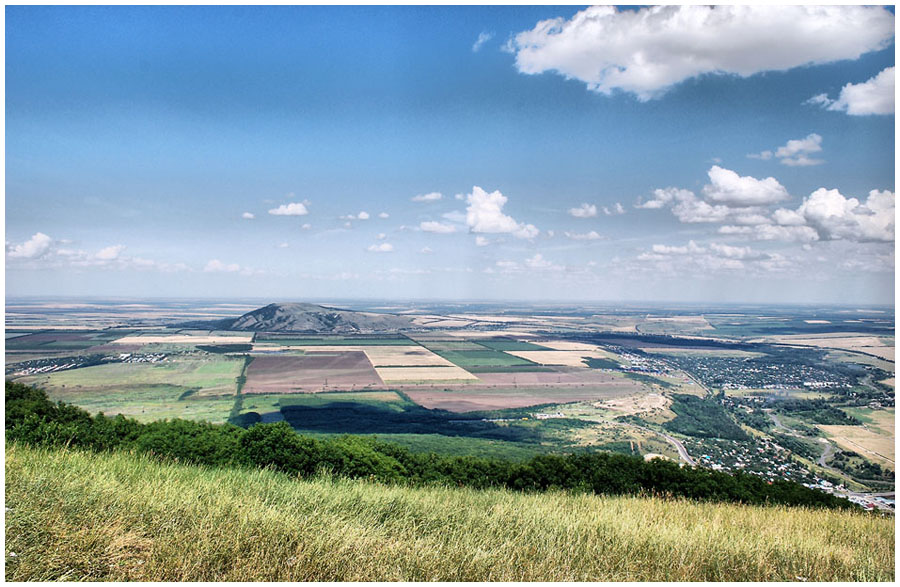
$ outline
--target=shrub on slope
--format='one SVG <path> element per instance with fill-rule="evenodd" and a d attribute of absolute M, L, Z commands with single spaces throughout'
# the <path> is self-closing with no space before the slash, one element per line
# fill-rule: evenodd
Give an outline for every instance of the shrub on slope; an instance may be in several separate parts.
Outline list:
<path fill-rule="evenodd" d="M 847 501 L 786 481 L 776 481 L 770 484 L 757 477 L 740 473 L 732 475 L 707 469 L 679 467 L 676 463 L 602 452 L 588 454 L 540 455 L 522 463 L 471 456 L 450 457 L 412 452 L 402 447 L 368 438 L 347 436 L 325 441 L 298 435 L 287 423 L 258 424 L 246 430 L 233 426 L 174 420 L 144 424 L 122 417 L 93 416 L 74 406 L 50 402 L 43 393 L 23 385 L 6 382 L 6 439 L 38 446 L 71 446 L 94 450 L 125 449 L 190 463 L 217 466 L 267 467 L 294 475 L 309 476 L 321 470 L 340 476 L 414 485 L 439 483 L 477 488 L 502 487 L 528 491 L 561 489 L 602 494 L 631 494 L 644 493 L 757 504 L 768 503 L 829 507 L 854 507 Z"/>

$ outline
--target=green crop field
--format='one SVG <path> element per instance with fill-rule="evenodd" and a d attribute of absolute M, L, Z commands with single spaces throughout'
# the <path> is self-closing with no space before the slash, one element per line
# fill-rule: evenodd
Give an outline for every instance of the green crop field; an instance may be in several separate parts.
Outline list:
<path fill-rule="evenodd" d="M 267 343 L 285 346 L 418 346 L 417 342 L 405 337 L 388 338 L 368 337 L 340 337 L 312 336 L 308 337 L 285 335 L 257 335 L 256 342 L 261 343 Z"/>
<path fill-rule="evenodd" d="M 541 346 L 537 344 L 511 340 L 483 340 L 479 342 L 484 346 L 491 349 L 501 351 L 528 351 L 553 350 L 546 347 Z"/>
<path fill-rule="evenodd" d="M 188 389 L 197 388 L 199 395 L 221 393 L 225 394 L 234 393 L 236 377 L 240 375 L 243 359 L 212 355 L 171 358 L 163 362 L 155 363 L 112 363 L 52 373 L 21 378 L 20 382 L 38 385 L 55 394 L 61 394 L 68 391 L 82 389 L 106 390 L 111 389 L 123 389 L 133 385 L 150 385 L 167 384 Z"/>
<path fill-rule="evenodd" d="M 145 421 L 168 418 L 178 418 L 224 422 L 231 408 L 236 387 L 236 379 L 240 374 L 244 360 L 214 355 L 208 355 L 202 358 L 180 358 L 160 363 L 113 363 L 19 378 L 20 382 L 44 388 L 52 399 L 71 403 L 94 413 L 123 414 Z"/>
<path fill-rule="evenodd" d="M 487 350 L 487 347 L 473 341 L 461 340 L 442 340 L 436 341 L 426 340 L 419 343 L 431 351 L 452 351 Z"/>
<path fill-rule="evenodd" d="M 511 491 L 432 487 L 410 488 L 324 477 L 303 481 L 267 470 L 218 469 L 166 463 L 125 453 L 86 453 L 62 449 L 35 449 L 13 444 L 6 446 L 6 581 L 77 580 L 206 581 L 842 581 L 890 581 L 894 580 L 894 520 L 860 512 L 705 503 L 648 497 L 608 497 L 557 492 L 526 494 Z"/>
<path fill-rule="evenodd" d="M 521 365 L 536 365 L 532 362 L 497 350 L 464 350 L 460 351 L 441 351 L 436 353 L 462 368 L 477 367 L 505 367 Z"/>

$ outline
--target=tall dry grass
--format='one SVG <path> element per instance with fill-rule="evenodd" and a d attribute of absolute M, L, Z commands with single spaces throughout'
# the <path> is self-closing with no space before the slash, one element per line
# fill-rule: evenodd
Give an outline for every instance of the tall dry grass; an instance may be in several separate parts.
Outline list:
<path fill-rule="evenodd" d="M 361 580 L 562 580 L 735 580 L 892 580 L 894 576 L 894 520 L 858 513 L 775 507 L 752 507 L 631 497 L 605 497 L 551 493 L 525 495 L 509 491 L 444 488 L 411 489 L 325 478 L 302 482 L 268 471 L 221 470 L 154 462 L 148 458 L 124 454 L 94 454 L 6 445 L 6 580 Z"/>

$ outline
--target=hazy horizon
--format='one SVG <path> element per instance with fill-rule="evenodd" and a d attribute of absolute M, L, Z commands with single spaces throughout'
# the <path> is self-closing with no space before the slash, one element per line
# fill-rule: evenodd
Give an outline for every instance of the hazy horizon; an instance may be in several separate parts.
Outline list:
<path fill-rule="evenodd" d="M 241 299 L 478 301 L 527 303 L 826 304 L 894 306 L 894 13 L 892 7 L 677 6 L 646 8 L 547 6 L 324 7 L 10 6 L 6 8 L 6 300 L 26 296 Z"/>

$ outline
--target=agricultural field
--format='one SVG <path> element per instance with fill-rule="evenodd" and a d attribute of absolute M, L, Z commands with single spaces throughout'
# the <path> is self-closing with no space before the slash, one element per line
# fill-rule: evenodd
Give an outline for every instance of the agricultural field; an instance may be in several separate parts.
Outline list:
<path fill-rule="evenodd" d="M 894 361 L 894 344 L 893 337 L 869 336 L 828 336 L 806 337 L 790 335 L 777 337 L 778 343 L 844 350 L 871 355 L 892 362 Z"/>
<path fill-rule="evenodd" d="M 696 462 L 738 471 L 759 453 L 770 460 L 758 473 L 831 480 L 859 490 L 888 483 L 886 473 L 865 468 L 869 462 L 893 471 L 893 339 L 883 327 L 893 316 L 822 314 L 807 311 L 761 314 L 730 312 L 693 314 L 683 309 L 611 312 L 595 308 L 566 313 L 557 308 L 529 315 L 524 307 L 508 311 L 494 305 L 463 311 L 460 305 L 416 308 L 397 305 L 397 314 L 416 317 L 417 326 L 408 332 L 343 334 L 230 331 L 192 317 L 232 318 L 227 305 L 168 306 L 181 322 L 170 327 L 155 308 L 134 306 L 134 319 L 126 306 L 56 308 L 42 323 L 36 306 L 8 317 L 6 377 L 45 387 L 52 398 L 70 402 L 92 411 L 133 416 L 141 420 L 180 418 L 245 424 L 286 420 L 298 430 L 317 435 L 376 434 L 412 448 L 452 454 L 528 455 L 568 450 L 604 450 L 685 460 L 673 442 L 681 442 Z M 775 407 L 784 401 L 825 402 L 796 412 Z M 855 420 L 842 421 L 836 406 Z M 730 440 L 716 438 L 729 430 Z"/>
<path fill-rule="evenodd" d="M 78 351 L 101 345 L 128 335 L 132 331 L 102 331 L 80 330 L 49 330 L 12 337 L 7 337 L 5 344 L 7 353 L 14 353 L 22 351 L 30 351 L 65 352 Z"/>
<path fill-rule="evenodd" d="M 243 388 L 243 394 L 257 394 L 313 392 L 329 389 L 353 389 L 382 385 L 382 381 L 364 353 L 360 351 L 344 351 L 340 352 L 307 352 L 299 356 L 288 356 L 270 355 L 253 357 L 246 371 L 246 382 Z"/>
<path fill-rule="evenodd" d="M 585 351 L 583 350 L 509 350 L 507 353 L 539 365 L 550 366 L 579 367 L 585 367 L 585 358 L 609 359 L 615 361 L 614 354 L 600 350 Z"/>
<path fill-rule="evenodd" d="M 251 334 L 232 334 L 226 335 L 218 334 L 214 335 L 203 332 L 196 334 L 181 333 L 177 334 L 142 334 L 127 336 L 111 341 L 114 345 L 144 345 L 151 344 L 184 345 L 208 345 L 231 344 L 246 344 L 251 342 L 253 337 Z"/>
<path fill-rule="evenodd" d="M 894 444 L 895 428 L 895 409 L 883 410 L 875 410 L 867 408 L 846 408 L 847 413 L 863 422 L 862 426 L 820 425 L 818 426 L 825 434 L 827 438 L 842 448 L 848 451 L 859 453 L 869 459 L 893 470 L 895 466 L 895 448 Z"/>
<path fill-rule="evenodd" d="M 443 383 L 466 383 L 478 381 L 478 377 L 462 368 L 453 365 L 449 366 L 420 366 L 398 367 L 380 367 L 376 368 L 378 375 L 383 381 L 385 385 L 409 385 Z"/>
<path fill-rule="evenodd" d="M 531 361 L 517 357 L 513 354 L 491 349 L 483 350 L 458 350 L 440 351 L 436 353 L 456 365 L 464 369 L 475 367 L 501 367 L 524 366 L 531 366 L 535 364 Z"/>
<path fill-rule="evenodd" d="M 236 383 L 244 364 L 243 359 L 214 356 L 169 357 L 161 362 L 111 363 L 18 378 L 17 381 L 44 388 L 51 399 L 71 403 L 92 412 L 102 412 L 108 415 L 121 414 L 145 421 L 170 418 L 178 418 L 224 422 L 234 402 Z"/>
<path fill-rule="evenodd" d="M 159 363 L 112 363 L 21 378 L 21 383 L 42 385 L 52 396 L 100 393 L 120 390 L 124 393 L 129 387 L 140 386 L 169 385 L 199 396 L 234 395 L 236 382 L 243 366 L 243 359 L 208 355 L 193 355 L 169 357 Z"/>

